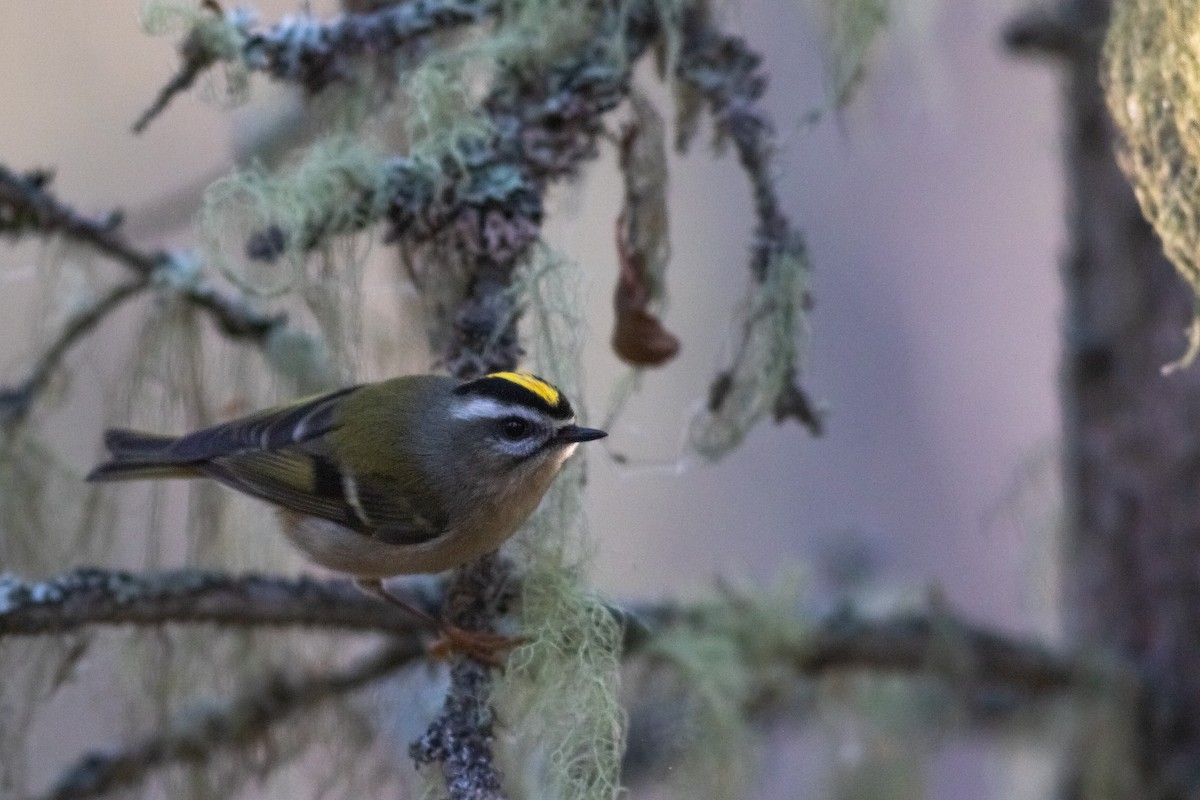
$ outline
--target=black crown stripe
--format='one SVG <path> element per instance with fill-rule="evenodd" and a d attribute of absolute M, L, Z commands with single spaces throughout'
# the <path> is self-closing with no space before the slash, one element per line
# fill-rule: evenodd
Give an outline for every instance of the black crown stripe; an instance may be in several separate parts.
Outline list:
<path fill-rule="evenodd" d="M 456 395 L 475 395 L 526 406 L 543 412 L 556 419 L 567 419 L 575 416 L 571 405 L 561 393 L 557 393 L 558 403 L 550 404 L 543 396 L 518 383 L 503 377 L 493 376 L 487 376 L 458 385 L 455 390 Z"/>

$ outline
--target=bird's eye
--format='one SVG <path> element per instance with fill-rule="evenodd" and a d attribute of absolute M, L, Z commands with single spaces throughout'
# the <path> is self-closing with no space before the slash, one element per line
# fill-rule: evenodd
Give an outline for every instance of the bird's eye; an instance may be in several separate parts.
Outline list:
<path fill-rule="evenodd" d="M 508 417 L 501 421 L 501 431 L 504 437 L 510 440 L 518 440 L 527 437 L 531 430 L 531 424 L 526 420 L 519 417 Z"/>

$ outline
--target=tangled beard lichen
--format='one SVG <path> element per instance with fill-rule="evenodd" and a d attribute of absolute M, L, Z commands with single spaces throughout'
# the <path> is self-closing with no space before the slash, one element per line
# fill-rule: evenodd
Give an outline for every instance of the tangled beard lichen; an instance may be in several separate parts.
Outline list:
<path fill-rule="evenodd" d="M 587 591 L 582 572 L 587 559 L 576 551 L 581 532 L 579 510 L 582 469 L 576 464 L 568 468 L 529 525 L 519 548 L 526 564 L 521 595 L 521 630 L 531 641 L 515 651 L 495 691 L 494 702 L 501 727 L 498 731 L 498 757 L 514 798 L 554 797 L 569 800 L 608 800 L 616 796 L 619 785 L 619 765 L 623 748 L 624 716 L 617 699 L 620 629 L 603 601 Z"/>
<path fill-rule="evenodd" d="M 1121 167 L 1132 184 L 1142 212 L 1160 238 L 1167 257 L 1190 286 L 1197 298 L 1197 311 L 1190 326 L 1188 349 L 1176 363 L 1166 367 L 1167 371 L 1190 364 L 1200 350 L 1200 232 L 1200 4 L 1194 0 L 1127 0 L 1115 3 L 1104 49 L 1103 76 L 1109 108 L 1122 137 L 1118 154 Z"/>
<path fill-rule="evenodd" d="M 513 797 L 552 797 L 567 800 L 609 800 L 617 795 L 625 719 L 617 695 L 621 630 L 604 603 L 586 588 L 584 574 L 589 552 L 581 511 L 583 464 L 577 457 L 569 463 L 512 548 L 525 567 L 520 601 L 522 633 L 531 641 L 514 652 L 493 696 L 499 722 L 497 752 Z M 579 271 L 545 246 L 538 246 L 518 277 L 514 290 L 524 302 L 532 364 L 573 398 L 578 398 L 581 335 L 578 294 L 569 279 Z"/>
<path fill-rule="evenodd" d="M 200 230 L 209 262 L 242 291 L 258 297 L 276 297 L 304 289 L 319 279 L 309 274 L 312 245 L 329 237 L 354 232 L 367 223 L 380 218 L 390 196 L 390 175 L 384 157 L 368 146 L 343 135 L 334 135 L 313 145 L 283 171 L 271 172 L 256 164 L 214 182 L 206 192 Z M 338 266 L 343 278 L 360 271 L 362 255 Z M 263 253 L 250 253 L 255 241 Z"/>

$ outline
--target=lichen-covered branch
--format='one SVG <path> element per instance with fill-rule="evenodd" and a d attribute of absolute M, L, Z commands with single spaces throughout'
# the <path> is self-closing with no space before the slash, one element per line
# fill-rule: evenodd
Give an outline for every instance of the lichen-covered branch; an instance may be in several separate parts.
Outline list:
<path fill-rule="evenodd" d="M 412 621 L 342 580 L 324 581 L 252 575 L 238 577 L 190 569 L 146 576 L 90 569 L 73 571 L 49 580 L 25 582 L 9 577 L 0 581 L 0 645 L 21 646 L 3 639 L 24 635 L 62 634 L 98 625 L 214 624 L 231 627 L 296 626 L 329 631 L 396 635 L 390 652 L 340 673 L 293 679 L 277 676 L 255 684 L 228 703 L 202 714 L 200 722 L 189 716 L 136 743 L 81 759 L 47 798 L 93 797 L 141 782 L 154 769 L 178 762 L 202 763 L 217 753 L 250 745 L 297 710 L 356 687 L 425 655 Z M 1104 686 L 1113 669 L 1026 639 L 1004 636 L 945 612 L 868 619 L 848 609 L 822 619 L 802 620 L 799 610 L 784 629 L 789 635 L 767 634 L 750 598 L 697 605 L 655 604 L 610 609 L 625 631 L 623 657 L 662 657 L 661 641 L 695 638 L 737 654 L 751 674 L 767 682 L 816 680 L 842 672 L 897 673 L 940 678 L 963 700 L 971 722 L 983 724 L 1015 714 L 1041 699 L 1067 693 L 1084 694 Z M 500 777 L 489 752 L 494 721 L 487 702 L 490 670 L 467 659 L 451 666 L 457 689 L 449 694 L 442 714 L 410 751 L 419 764 L 439 764 L 453 797 L 501 798 Z M 508 606 L 510 589 L 494 572 L 495 556 L 461 575 L 460 581 L 476 580 L 450 596 L 465 606 L 445 610 L 457 623 L 479 628 Z M 439 609 L 429 593 L 408 592 L 404 598 L 436 614 Z"/>
<path fill-rule="evenodd" d="M 435 33 L 479 23 L 493 16 L 501 6 L 498 0 L 418 0 L 390 5 L 371 13 L 348 13 L 323 21 L 299 14 L 266 28 L 256 28 L 253 16 L 239 7 L 225 13 L 213 2 L 205 9 L 213 18 L 193 31 L 181 44 L 181 66 L 133 126 L 134 132 L 142 132 L 175 96 L 189 89 L 206 70 L 220 62 L 232 62 L 251 70 L 265 73 L 274 78 L 303 86 L 312 95 L 332 84 L 360 79 L 360 60 L 373 56 L 394 56 L 418 46 L 421 40 Z"/>
<path fill-rule="evenodd" d="M 1088 675 L 1097 674 L 1077 658 L 1035 642 L 1006 636 L 949 614 L 906 614 L 876 619 L 864 617 L 848 609 L 815 623 L 793 639 L 779 641 L 771 659 L 793 670 L 797 678 L 816 678 L 841 670 L 871 670 L 886 673 L 939 674 L 950 679 L 993 689 L 998 695 L 1011 699 L 1034 698 L 1085 687 Z M 708 619 L 711 609 L 667 604 L 614 611 L 625 621 L 625 653 L 634 655 L 652 644 L 654 638 L 674 629 L 712 630 Z M 754 636 L 754 630 L 738 631 L 736 624 L 727 631 L 733 635 Z"/>
<path fill-rule="evenodd" d="M 216 754 L 251 745 L 295 712 L 363 685 L 425 655 L 412 622 L 391 607 L 365 595 L 346 580 L 325 581 L 183 570 L 153 576 L 80 569 L 46 581 L 22 582 L 9 577 L 0 582 L 0 636 L 59 634 L 93 625 L 215 624 L 229 626 L 294 626 L 399 636 L 391 646 L 341 672 L 292 678 L 279 674 L 253 684 L 226 704 L 179 719 L 141 741 L 84 757 L 67 771 L 45 800 L 94 797 L 141 783 L 153 770 L 177 762 L 202 763 Z M 1030 702 L 1068 692 L 1085 693 L 1105 684 L 1105 666 L 1021 638 L 1007 637 L 947 613 L 905 614 L 879 619 L 865 618 L 849 610 L 795 627 L 795 636 L 778 638 L 764 651 L 760 620 L 736 602 L 716 605 L 660 604 L 611 609 L 625 630 L 624 657 L 655 653 L 662 637 L 718 635 L 733 643 L 755 670 L 800 683 L 844 671 L 924 675 L 944 679 L 968 705 L 973 722 L 986 723 L 1029 707 Z M 454 797 L 501 798 L 500 778 L 490 754 L 493 719 L 486 700 L 490 678 L 487 668 L 465 659 L 452 666 L 452 677 L 459 688 L 449 694 L 442 716 L 410 750 L 418 764 L 439 764 Z M 459 579 L 479 581 L 450 596 L 467 607 L 447 610 L 458 623 L 480 626 L 508 602 L 505 586 L 497 598 L 493 556 Z M 405 598 L 435 613 L 438 608 L 429 596 L 411 592 Z"/>
<path fill-rule="evenodd" d="M 451 800 L 502 800 L 505 796 L 501 784 L 502 777 L 492 751 L 494 715 L 490 705 L 492 681 L 491 668 L 468 658 L 460 657 L 451 666 L 449 687 L 442 711 L 431 723 L 422 737 L 410 744 L 409 754 L 418 766 L 437 765 L 440 769 Z M 447 594 L 446 617 L 467 630 L 493 630 L 497 619 L 505 612 L 512 597 L 512 566 L 495 553 L 459 569 Z"/>
<path fill-rule="evenodd" d="M 88 306 L 71 317 L 45 352 L 38 358 L 27 377 L 11 387 L 0 386 L 0 426 L 15 425 L 26 417 L 36 396 L 43 390 L 71 347 L 91 332 L 113 311 L 130 299 L 138 295 L 150 286 L 149 278 L 138 277 L 112 287 Z"/>
<path fill-rule="evenodd" d="M 282 670 L 253 682 L 229 701 L 209 708 L 189 710 L 172 721 L 165 730 L 119 748 L 87 754 L 66 770 L 42 800 L 85 800 L 139 785 L 155 770 L 175 764 L 202 764 L 218 753 L 247 747 L 262 740 L 273 726 L 304 710 L 354 691 L 394 673 L 422 655 L 424 649 L 412 639 L 402 639 L 382 647 L 376 652 L 339 671 L 296 676 Z"/>
<path fill-rule="evenodd" d="M 803 236 L 784 213 L 774 181 L 775 138 L 772 123 L 757 104 L 767 85 L 766 76 L 759 70 L 761 59 L 742 38 L 725 34 L 713 25 L 707 13 L 694 9 L 684 16 L 683 41 L 676 74 L 708 105 L 719 141 L 731 141 L 751 186 L 757 223 L 751 248 L 750 269 L 754 280 L 763 285 L 782 264 L 791 263 L 807 270 L 807 253 Z M 778 377 L 770 411 L 777 422 L 793 418 L 815 435 L 820 435 L 824 424 L 819 408 L 797 381 L 798 367 L 794 352 Z M 709 412 L 718 415 L 731 396 L 742 359 L 746 357 L 757 319 L 747 319 L 735 363 L 716 377 L 709 392 Z M 680 127 L 680 148 L 686 148 L 692 126 L 685 122 Z M 805 288 L 801 311 L 811 302 Z"/>
<path fill-rule="evenodd" d="M 259 262 L 321 246 L 330 237 L 387 220 L 391 238 L 415 246 L 434 246 L 441 254 L 458 259 L 467 278 L 459 304 L 450 313 L 444 341 L 435 343 L 447 372 L 463 378 L 516 367 L 523 352 L 515 330 L 521 309 L 512 289 L 513 276 L 540 234 L 544 193 L 551 182 L 574 174 L 582 162 L 595 156 L 605 116 L 628 96 L 632 66 L 656 39 L 666 34 L 657 5 L 648 1 L 588 7 L 590 34 L 542 58 L 508 59 L 496 64 L 495 82 L 479 109 L 487 118 L 487 134 L 456 144 L 451 155 L 438 162 L 399 157 L 382 166 L 385 175 L 338 175 L 352 197 L 339 196 L 337 211 L 312 210 L 290 228 L 269 222 L 246 243 L 245 254 Z M 702 86 L 722 130 L 736 142 L 740 159 L 750 175 L 758 220 L 752 265 L 759 282 L 785 259 L 803 260 L 802 242 L 782 213 L 767 169 L 772 143 L 765 117 L 748 106 L 762 92 L 756 59 L 742 44 L 732 61 L 724 59 L 730 42 L 704 25 L 684 33 L 680 64 L 694 63 L 693 73 L 721 77 Z M 322 24 L 305 17 L 255 35 L 241 18 L 223 14 L 210 22 L 223 26 L 221 38 L 197 27 L 189 45 L 195 70 L 205 68 L 215 58 L 227 58 L 314 91 L 353 75 L 354 60 L 366 55 L 398 54 L 400 39 L 370 44 L 353 30 L 366 16 L 346 16 Z M 451 798 L 500 798 L 504 794 L 492 754 L 491 674 L 486 666 L 462 659 L 454 665 L 444 710 L 411 750 L 417 763 L 439 766 Z M 513 570 L 507 562 L 493 556 L 459 570 L 447 594 L 448 617 L 456 624 L 474 630 L 493 630 L 513 591 Z M 797 416 L 814 427 L 817 415 L 795 384 L 796 361 L 789 357 L 784 365 L 786 386 L 770 393 L 776 417 Z M 464 6 L 417 2 L 384 9 L 410 9 L 427 17 L 433 7 L 467 8 L 481 17 L 494 10 L 487 2 Z M 460 15 L 435 23 L 430 30 L 477 21 Z M 205 36 L 221 47 L 207 52 L 195 49 Z M 794 329 L 785 321 L 783 335 L 790 338 Z"/>
<path fill-rule="evenodd" d="M 145 574 L 82 568 L 40 581 L 23 581 L 12 576 L 0 576 L 0 637 L 59 634 L 97 625 L 213 624 L 235 627 L 299 626 L 332 631 L 377 633 L 416 638 L 422 631 L 412 619 L 361 591 L 350 581 L 256 575 L 234 575 L 194 569 Z M 1076 657 L 1028 640 L 1005 636 L 948 613 L 867 618 L 848 610 L 808 625 L 802 634 L 780 648 L 779 657 L 791 666 L 798 678 L 810 678 L 841 669 L 868 669 L 889 672 L 939 671 L 937 652 L 948 648 L 957 653 L 958 674 L 1019 693 L 1039 695 L 1077 688 L 1089 672 Z M 612 606 L 612 611 L 624 629 L 625 656 L 641 653 L 656 637 L 675 629 L 708 627 L 710 607 L 675 604 Z M 493 603 L 505 605 L 512 600 L 507 586 L 496 599 L 488 596 L 495 584 L 491 580 L 457 596 L 467 607 L 447 612 L 463 621 Z M 393 586 L 388 590 L 435 615 L 441 610 L 434 593 Z"/>
<path fill-rule="evenodd" d="M 411 617 L 361 591 L 349 580 L 320 581 L 315 579 L 252 575 L 234 576 L 223 573 L 193 569 L 147 574 L 84 568 L 40 581 L 25 581 L 10 575 L 0 576 L 0 636 L 60 634 L 97 624 L 152 625 L 209 623 L 234 627 L 307 626 L 346 631 L 376 632 L 415 638 L 422 632 L 418 623 Z M 388 590 L 416 607 L 438 614 L 438 601 L 427 593 L 390 586 Z"/>

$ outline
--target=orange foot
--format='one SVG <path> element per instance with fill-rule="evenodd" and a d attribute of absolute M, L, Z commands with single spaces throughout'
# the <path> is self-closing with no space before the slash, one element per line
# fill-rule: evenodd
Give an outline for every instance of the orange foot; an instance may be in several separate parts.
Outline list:
<path fill-rule="evenodd" d="M 529 641 L 527 637 L 514 637 L 491 633 L 470 631 L 443 621 L 439 626 L 440 637 L 428 646 L 428 651 L 435 659 L 446 660 L 457 653 L 466 656 L 490 668 L 503 669 L 505 657 L 509 651 Z"/>

